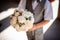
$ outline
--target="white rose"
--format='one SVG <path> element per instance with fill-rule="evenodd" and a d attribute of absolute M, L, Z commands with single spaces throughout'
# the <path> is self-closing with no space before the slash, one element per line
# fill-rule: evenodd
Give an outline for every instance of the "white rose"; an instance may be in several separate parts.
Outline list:
<path fill-rule="evenodd" d="M 16 24 L 17 21 L 15 20 L 17 20 L 15 16 L 14 15 L 11 19 L 10 24 L 11 22 L 11 26 L 12 25 Z"/>
<path fill-rule="evenodd" d="M 26 20 L 23 16 L 19 16 L 18 19 L 19 24 L 20 23 L 24 23 Z"/>
<path fill-rule="evenodd" d="M 17 12 L 13 15 L 18 16 L 19 16 L 19 12 Z"/>
<path fill-rule="evenodd" d="M 25 23 L 26 28 L 29 29 L 33 27 L 33 23 L 31 23 L 28 19 Z"/>
<path fill-rule="evenodd" d="M 27 18 L 33 15 L 31 12 L 25 11 L 22 13 L 22 16 L 27 17 Z"/>
<path fill-rule="evenodd" d="M 17 25 L 16 23 L 14 28 L 18 31 L 20 31 L 18 23 Z"/>

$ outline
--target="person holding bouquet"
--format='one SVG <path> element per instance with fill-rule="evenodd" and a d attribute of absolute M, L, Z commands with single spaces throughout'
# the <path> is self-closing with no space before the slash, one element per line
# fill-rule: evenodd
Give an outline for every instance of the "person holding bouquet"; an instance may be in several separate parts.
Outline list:
<path fill-rule="evenodd" d="M 34 17 L 34 24 L 32 28 L 28 30 L 27 35 L 28 35 L 28 39 L 31 40 L 43 40 L 43 26 L 48 23 L 49 23 L 50 20 L 54 18 L 53 17 L 52 7 L 49 1 L 47 0 L 20 0 L 20 2 L 18 8 L 21 9 L 22 8 L 27 10 L 33 13 Z"/>
<path fill-rule="evenodd" d="M 50 3 L 48 0 L 20 0 L 19 6 L 18 3 L 16 3 L 17 2 L 17 0 L 14 0 L 14 2 L 8 2 L 7 0 L 6 2 L 4 0 L 5 4 L 3 4 L 3 1 L 0 9 L 0 12 L 7 10 L 7 9 L 10 9 L 10 8 L 16 8 L 18 6 L 19 11 L 21 9 L 27 10 L 30 11 L 31 13 L 33 13 L 33 16 L 34 16 L 34 24 L 33 24 L 33 27 L 27 31 L 28 40 L 43 40 L 44 38 L 43 38 L 43 27 L 45 24 L 49 23 L 50 20 L 53 19 L 53 12 L 52 12 L 52 7 Z M 5 26 L 8 27 L 10 25 L 10 20 L 8 20 L 8 22 L 7 21 L 3 21 L 0 24 L 2 23 L 2 25 L 0 25 L 0 26 L 5 27 Z M 18 39 L 22 39 L 22 38 L 19 38 L 22 37 L 20 36 L 20 37 L 18 36 L 19 37 Z M 26 40 L 27 38 L 23 39 Z M 7 19 L 4 19 L 4 20 L 7 20 Z M 10 39 L 10 36 L 9 36 L 9 39 Z M 4 9 L 3 11 L 2 9 Z M 4 36 L 3 38 L 5 38 Z M 8 18 L 9 19 L 10 17 Z M 16 31 L 13 31 L 16 32 Z M 3 7 L 2 6 L 3 5 Z M 3 25 L 3 24 L 5 24 Z M 8 32 L 7 33 L 8 34 Z M 16 39 L 14 38 L 16 40 Z M 5 5 L 5 6 L 4 5 Z M 20 18 L 20 17 L 19 17 Z M 9 25 L 8 24 L 9 24 Z M 6 26 L 7 25 L 7 26 Z M 11 30 L 10 30 L 11 31 Z M 13 35 L 14 35 L 14 34 Z M 18 35 L 18 34 L 17 34 Z M 16 35 L 15 35 L 16 36 Z"/>

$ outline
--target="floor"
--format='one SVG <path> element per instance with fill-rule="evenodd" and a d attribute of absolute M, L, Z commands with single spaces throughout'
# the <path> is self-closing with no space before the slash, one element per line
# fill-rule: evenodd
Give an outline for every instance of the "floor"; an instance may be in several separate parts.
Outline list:
<path fill-rule="evenodd" d="M 45 32 L 44 36 L 44 40 L 60 40 L 60 20 L 55 20 L 48 30 Z"/>

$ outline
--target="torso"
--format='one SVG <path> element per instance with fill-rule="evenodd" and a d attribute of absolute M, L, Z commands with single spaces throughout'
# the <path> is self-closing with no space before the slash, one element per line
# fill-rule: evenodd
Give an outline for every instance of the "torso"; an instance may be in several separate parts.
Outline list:
<path fill-rule="evenodd" d="M 36 1 L 32 3 L 32 9 L 31 10 L 33 11 L 34 14 L 34 23 L 37 23 L 43 20 L 44 17 L 43 12 L 44 10 L 45 1 L 43 0 L 43 1 L 41 1 L 40 3 L 37 3 Z M 27 9 L 30 8 L 28 7 Z M 27 3 L 26 5 L 28 5 Z M 28 0 L 25 0 L 28 1 Z M 44 3 L 43 2 L 44 2 Z M 35 4 L 34 3 L 35 3 Z M 42 3 L 42 4 L 41 3 Z M 33 4 L 34 4 L 34 5 Z M 33 8 L 34 7 L 34 8 Z M 30 10 L 29 11 L 30 11 Z"/>

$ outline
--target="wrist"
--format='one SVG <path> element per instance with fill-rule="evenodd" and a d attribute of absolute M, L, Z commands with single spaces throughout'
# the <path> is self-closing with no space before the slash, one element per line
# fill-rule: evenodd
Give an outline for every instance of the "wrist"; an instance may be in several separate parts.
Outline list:
<path fill-rule="evenodd" d="M 36 24 L 34 24 L 32 28 L 27 31 L 30 32 L 36 30 L 37 28 Z"/>

